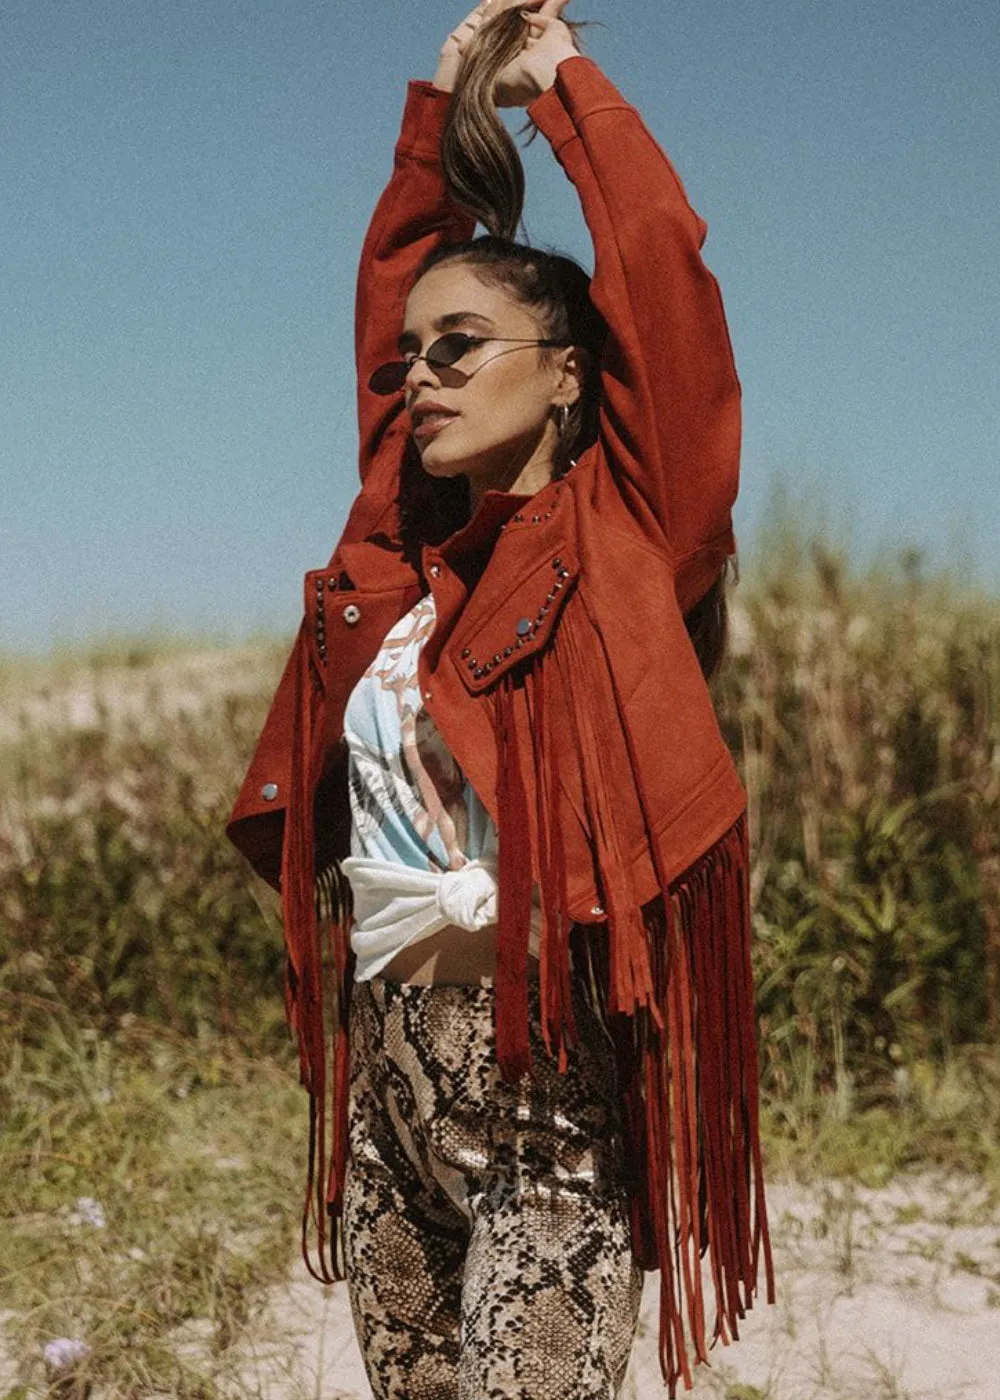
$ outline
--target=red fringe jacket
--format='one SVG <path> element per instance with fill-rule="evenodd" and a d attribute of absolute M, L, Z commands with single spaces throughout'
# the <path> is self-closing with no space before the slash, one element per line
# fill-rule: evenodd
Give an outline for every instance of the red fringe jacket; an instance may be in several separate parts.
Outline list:
<path fill-rule="evenodd" d="M 437 155 L 448 97 L 427 84 L 411 83 L 392 179 L 374 214 L 360 266 L 356 324 L 362 487 L 329 565 L 305 575 L 305 615 L 227 830 L 258 872 L 282 891 L 288 959 L 287 1004 L 311 1104 L 310 1166 L 303 1230 L 305 1261 L 325 1281 L 342 1278 L 341 1206 L 347 1139 L 350 889 L 336 862 L 349 853 L 350 825 L 342 724 L 345 702 L 391 626 L 430 588 L 438 622 L 420 657 L 419 678 L 427 710 L 498 826 L 500 863 L 496 1003 L 497 1054 L 503 1075 L 512 1080 L 528 1070 L 527 951 L 533 880 L 539 882 L 544 910 L 540 968 L 546 1046 L 562 1066 L 576 1035 L 570 1004 L 571 940 L 588 955 L 587 980 L 615 1035 L 631 1154 L 633 1247 L 641 1267 L 661 1271 L 660 1359 L 672 1396 L 680 1378 L 691 1384 L 685 1317 L 695 1360 L 706 1360 L 709 1337 L 728 1341 L 753 1299 L 762 1254 L 770 1301 L 773 1285 L 758 1137 L 757 1062 L 751 969 L 746 798 L 682 617 L 702 597 L 734 549 L 730 514 L 739 479 L 740 391 L 717 283 L 699 256 L 707 227 L 690 206 L 675 172 L 636 112 L 590 60 L 577 56 L 559 65 L 557 83 L 528 109 L 579 193 L 597 256 L 591 296 L 608 324 L 599 440 L 568 473 L 531 496 L 488 491 L 471 521 L 437 547 L 423 546 L 421 570 L 402 558 L 398 481 L 409 432 L 405 413 L 366 390 L 371 369 L 394 356 L 405 298 L 419 262 L 437 245 L 470 237 L 473 225 L 448 199 Z M 716 1315 L 708 1330 L 701 1263 L 705 1255 Z M 309 1228 L 317 1233 L 318 1265 L 309 1260 Z M 317 861 L 322 841 L 335 859 Z"/>

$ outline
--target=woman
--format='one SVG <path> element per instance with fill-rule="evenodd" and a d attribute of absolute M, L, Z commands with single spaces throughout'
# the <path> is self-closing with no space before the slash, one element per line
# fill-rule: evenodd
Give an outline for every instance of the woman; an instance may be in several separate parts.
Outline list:
<path fill-rule="evenodd" d="M 307 573 L 305 616 L 228 828 L 233 841 L 282 893 L 288 954 L 287 1000 L 313 1116 L 303 1241 L 307 1263 L 326 1282 L 347 1276 L 360 1346 L 376 1397 L 616 1396 L 634 1336 L 643 1269 L 660 1269 L 660 1359 L 670 1393 L 691 1376 L 684 1320 L 695 1360 L 706 1360 L 710 1340 L 733 1338 L 755 1292 L 761 1253 L 774 1297 L 757 1132 L 756 1058 L 749 950 L 746 796 L 717 726 L 706 680 L 720 659 L 739 452 L 739 387 L 716 283 L 699 256 L 706 229 L 637 113 L 576 46 L 560 0 L 483 3 L 446 42 L 434 84 L 411 83 L 393 174 L 366 238 L 358 282 L 357 339 L 362 487 L 328 568 Z M 510 242 L 520 211 L 520 171 L 490 103 L 524 104 L 577 189 L 596 250 L 593 283 L 573 263 Z M 700 1264 L 704 1254 L 716 1315 L 709 1321 Z M 318 1266 L 305 1248 L 310 1225 L 318 1234 Z M 476 213 L 497 235 L 473 240 Z"/>

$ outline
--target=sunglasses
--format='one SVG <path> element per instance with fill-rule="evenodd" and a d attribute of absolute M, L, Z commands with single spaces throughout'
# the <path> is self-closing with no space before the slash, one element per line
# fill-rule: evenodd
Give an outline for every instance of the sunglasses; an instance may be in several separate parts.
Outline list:
<path fill-rule="evenodd" d="M 368 382 L 369 389 L 376 394 L 386 395 L 398 392 L 403 388 L 410 369 L 422 358 L 433 371 L 453 367 L 472 350 L 490 342 L 508 343 L 522 349 L 532 346 L 551 347 L 566 347 L 573 343 L 565 340 L 486 337 L 474 336 L 461 332 L 450 332 L 435 340 L 424 354 L 386 363 L 375 370 Z M 492 360 L 512 351 L 502 351 L 488 358 Z M 473 377 L 467 373 L 464 378 Z"/>

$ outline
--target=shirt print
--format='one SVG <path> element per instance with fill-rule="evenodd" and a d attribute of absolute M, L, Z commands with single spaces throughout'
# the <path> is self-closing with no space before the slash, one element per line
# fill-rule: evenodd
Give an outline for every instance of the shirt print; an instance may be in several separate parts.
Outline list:
<path fill-rule="evenodd" d="M 479 858 L 489 840 L 492 823 L 488 813 L 445 744 L 422 701 L 418 677 L 419 653 L 436 626 L 434 595 L 428 594 L 395 624 L 349 698 L 345 711 L 344 731 L 349 753 L 349 791 L 352 819 L 351 855 L 388 860 L 438 872 L 460 869 L 468 859 Z"/>

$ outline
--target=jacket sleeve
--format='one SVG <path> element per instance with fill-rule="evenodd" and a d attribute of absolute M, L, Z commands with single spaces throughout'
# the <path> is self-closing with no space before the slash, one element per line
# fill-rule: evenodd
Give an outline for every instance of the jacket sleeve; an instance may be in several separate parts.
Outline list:
<path fill-rule="evenodd" d="M 647 526 L 651 512 L 676 563 L 709 547 L 720 563 L 733 549 L 730 512 L 738 487 L 740 440 L 740 390 L 718 285 L 699 253 L 708 227 L 690 206 L 680 179 L 636 112 L 591 60 L 581 56 L 562 61 L 554 84 L 528 110 L 577 190 L 596 253 L 591 297 L 610 327 L 602 367 L 601 439 L 611 468 L 632 511 Z"/>
<path fill-rule="evenodd" d="M 451 98 L 425 81 L 409 83 L 401 131 L 395 150 L 393 174 L 378 203 L 365 239 L 359 267 L 356 301 L 355 336 L 360 444 L 360 474 L 363 485 L 377 454 L 391 443 L 398 449 L 409 430 L 401 421 L 399 400 L 371 394 L 366 383 L 378 365 L 398 357 L 397 341 L 401 332 L 405 300 L 421 260 L 441 244 L 472 238 L 476 222 L 448 198 L 439 157 L 439 145 Z"/>

